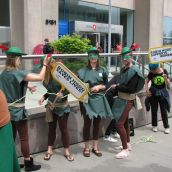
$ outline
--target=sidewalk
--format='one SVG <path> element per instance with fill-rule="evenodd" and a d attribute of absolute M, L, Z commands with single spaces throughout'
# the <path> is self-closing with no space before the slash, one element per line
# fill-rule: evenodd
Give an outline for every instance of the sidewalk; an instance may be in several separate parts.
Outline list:
<path fill-rule="evenodd" d="M 105 141 L 101 138 L 100 141 L 100 149 L 104 155 L 101 157 L 96 157 L 93 153 L 90 158 L 83 157 L 82 152 L 82 148 L 83 144 L 81 143 L 75 144 L 70 147 L 71 151 L 74 156 L 75 160 L 73 162 L 69 162 L 64 158 L 63 153 L 63 148 L 55 149 L 52 158 L 48 161 L 43 160 L 44 152 L 37 154 L 33 155 L 35 162 L 42 165 L 42 169 L 37 172 L 171 172 L 172 170 L 172 129 L 170 134 L 164 134 L 163 131 L 164 129 L 162 125 L 162 121 L 160 121 L 158 126 L 159 130 L 157 133 L 151 132 L 151 125 L 149 125 L 138 128 L 135 129 L 135 136 L 131 137 L 131 141 L 133 149 L 129 157 L 125 159 L 120 159 L 122 160 L 115 159 L 115 155 L 116 151 L 114 149 L 115 145 L 120 145 L 120 141 L 117 143 L 112 143 Z M 139 143 L 144 136 L 148 139 L 151 135 L 156 142 L 156 143 L 149 142 Z M 170 127 L 172 125 L 172 118 L 169 118 Z"/>

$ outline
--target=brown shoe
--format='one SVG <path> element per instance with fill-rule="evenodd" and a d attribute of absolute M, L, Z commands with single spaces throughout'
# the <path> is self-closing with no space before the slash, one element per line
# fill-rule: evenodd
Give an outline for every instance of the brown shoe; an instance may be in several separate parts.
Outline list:
<path fill-rule="evenodd" d="M 52 153 L 49 153 L 47 152 L 44 157 L 44 160 L 48 160 L 46 161 L 50 160 L 50 159 L 52 155 Z"/>
<path fill-rule="evenodd" d="M 102 155 L 102 153 L 97 149 L 96 151 L 93 147 L 92 151 L 96 156 L 101 157 Z"/>
<path fill-rule="evenodd" d="M 70 154 L 64 155 L 64 157 L 69 161 L 74 161 L 74 157 Z"/>
<path fill-rule="evenodd" d="M 90 149 L 84 149 L 83 152 L 83 156 L 88 157 L 90 157 Z"/>

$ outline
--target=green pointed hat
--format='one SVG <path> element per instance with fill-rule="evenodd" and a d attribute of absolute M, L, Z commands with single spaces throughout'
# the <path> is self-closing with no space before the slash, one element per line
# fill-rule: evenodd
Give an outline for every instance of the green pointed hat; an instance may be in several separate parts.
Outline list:
<path fill-rule="evenodd" d="M 13 46 L 9 48 L 10 49 L 5 52 L 7 54 L 5 55 L 19 56 L 26 55 L 26 53 L 23 53 L 20 48 Z"/>
<path fill-rule="evenodd" d="M 88 55 L 89 59 L 98 59 L 99 56 L 99 52 L 96 47 L 91 47 L 88 51 Z"/>
<path fill-rule="evenodd" d="M 132 52 L 129 47 L 125 47 L 123 48 L 122 49 L 121 54 L 120 54 L 123 60 L 128 60 L 132 57 L 128 54 Z"/>

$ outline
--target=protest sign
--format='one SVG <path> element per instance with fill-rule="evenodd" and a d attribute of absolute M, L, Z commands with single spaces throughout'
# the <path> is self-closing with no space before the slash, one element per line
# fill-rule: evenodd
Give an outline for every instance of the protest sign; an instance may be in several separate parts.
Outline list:
<path fill-rule="evenodd" d="M 69 91 L 72 95 L 80 101 L 85 101 L 87 97 L 89 91 L 88 88 L 85 83 L 82 82 L 74 73 L 69 70 L 66 66 L 59 62 L 57 62 L 53 67 L 52 71 L 51 71 L 53 78 Z"/>
<path fill-rule="evenodd" d="M 148 53 L 149 61 L 151 63 L 167 62 L 168 62 L 172 61 L 172 46 L 165 46 L 161 47 L 151 48 Z"/>

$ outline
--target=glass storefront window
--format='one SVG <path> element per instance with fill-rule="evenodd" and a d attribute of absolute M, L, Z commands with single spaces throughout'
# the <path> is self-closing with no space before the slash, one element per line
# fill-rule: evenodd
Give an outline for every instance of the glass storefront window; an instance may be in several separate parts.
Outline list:
<path fill-rule="evenodd" d="M 109 6 L 105 5 L 87 2 L 86 2 L 79 0 L 59 0 L 59 20 L 76 21 L 94 22 L 99 23 L 103 23 L 108 24 L 109 10 Z M 133 17 L 134 12 L 131 10 L 114 7 L 112 7 L 111 19 L 111 24 L 116 25 L 123 25 L 123 41 L 122 39 L 123 44 L 129 46 L 132 44 L 133 40 Z"/>
<path fill-rule="evenodd" d="M 172 17 L 166 17 L 166 15 L 163 19 L 163 45 L 165 45 L 172 44 Z"/>
<path fill-rule="evenodd" d="M 0 0 L 0 26 L 10 26 L 10 19 L 9 4 L 9 0 Z"/>

